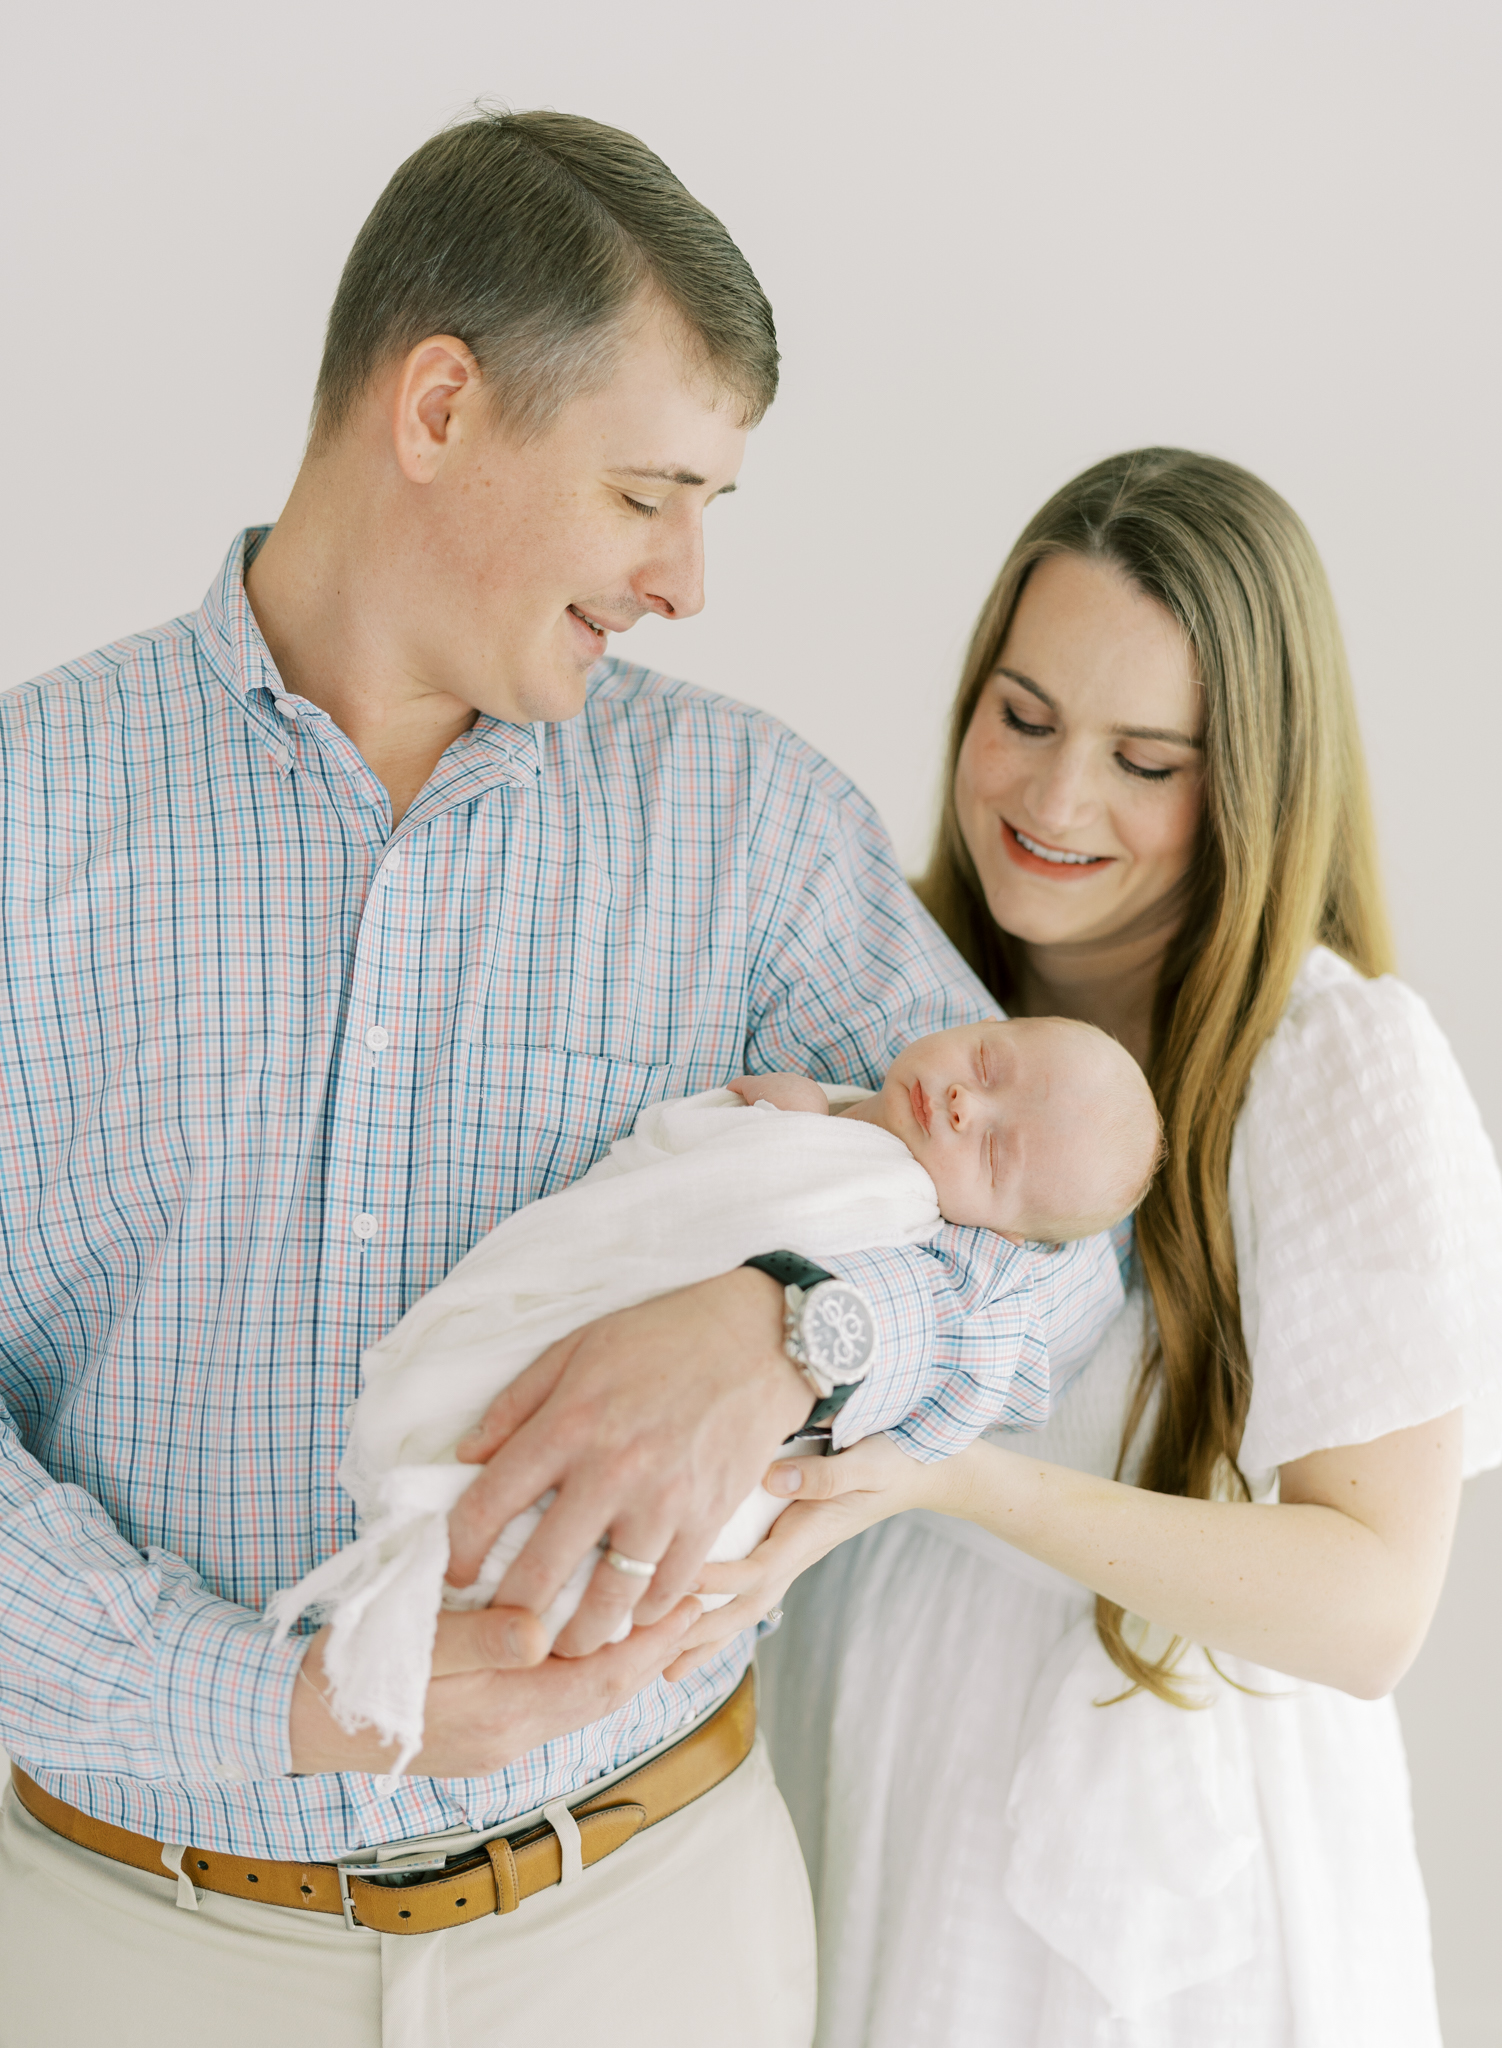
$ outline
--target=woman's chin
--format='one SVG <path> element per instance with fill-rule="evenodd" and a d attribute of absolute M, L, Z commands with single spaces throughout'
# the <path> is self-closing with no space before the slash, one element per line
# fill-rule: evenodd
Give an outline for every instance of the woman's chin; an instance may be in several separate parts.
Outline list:
<path fill-rule="evenodd" d="M 1009 885 L 987 891 L 987 907 L 1000 930 L 1015 941 L 1039 947 L 1085 943 L 1110 935 L 1120 920 L 1111 914 L 1113 906 L 1105 904 L 1092 892 L 1091 900 L 1086 900 L 1087 884 L 1059 885 L 1042 883 L 1042 890 L 1058 889 L 1057 899 L 1040 901 L 1037 890 Z M 1065 887 L 1076 893 L 1064 896 Z"/>

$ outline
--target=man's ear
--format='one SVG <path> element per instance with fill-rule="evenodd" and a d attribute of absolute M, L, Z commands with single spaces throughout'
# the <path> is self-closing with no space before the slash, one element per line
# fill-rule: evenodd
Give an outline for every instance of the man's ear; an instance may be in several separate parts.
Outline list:
<path fill-rule="evenodd" d="M 394 453 L 404 476 L 413 483 L 426 484 L 434 481 L 468 424 L 472 432 L 483 398 L 481 373 L 476 359 L 463 341 L 451 335 L 428 336 L 408 353 L 400 368 L 391 400 L 391 428 Z"/>

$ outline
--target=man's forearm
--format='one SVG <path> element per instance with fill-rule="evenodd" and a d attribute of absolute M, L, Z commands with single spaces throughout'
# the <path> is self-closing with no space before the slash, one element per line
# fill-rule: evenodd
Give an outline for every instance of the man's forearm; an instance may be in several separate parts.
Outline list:
<path fill-rule="evenodd" d="M 4 1588 L 4 1625 L 0 1640 L 0 1738 L 10 1752 L 37 1769 L 126 1777 L 228 1780 L 275 1776 L 287 1769 L 286 1718 L 302 1644 L 276 1642 L 254 1613 L 214 1596 L 182 1560 L 157 1551 L 144 1559 L 82 1489 L 57 1483 L 0 1422 L 0 1583 Z"/>

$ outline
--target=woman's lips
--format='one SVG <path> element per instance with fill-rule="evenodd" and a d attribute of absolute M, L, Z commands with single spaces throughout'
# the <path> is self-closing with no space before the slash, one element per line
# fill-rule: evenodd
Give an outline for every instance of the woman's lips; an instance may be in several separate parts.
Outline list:
<path fill-rule="evenodd" d="M 1071 857 L 1050 859 L 1029 849 L 1013 826 L 1001 819 L 1003 847 L 1012 862 L 1029 873 L 1044 875 L 1051 880 L 1076 879 L 1097 873 L 1110 863 L 1110 857 L 1100 856 L 1079 857 L 1072 849 L 1047 848 L 1050 853 Z M 1029 834 L 1025 837 L 1035 846 L 1048 845 Z"/>

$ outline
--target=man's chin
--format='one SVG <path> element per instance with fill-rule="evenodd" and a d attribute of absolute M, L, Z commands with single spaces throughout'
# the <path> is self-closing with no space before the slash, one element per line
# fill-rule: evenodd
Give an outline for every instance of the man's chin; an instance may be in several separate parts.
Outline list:
<path fill-rule="evenodd" d="M 541 663 L 521 676 L 496 682 L 476 708 L 483 713 L 509 723 L 560 722 L 575 718 L 582 709 L 587 695 L 588 675 L 595 664 L 554 661 L 543 672 Z"/>

